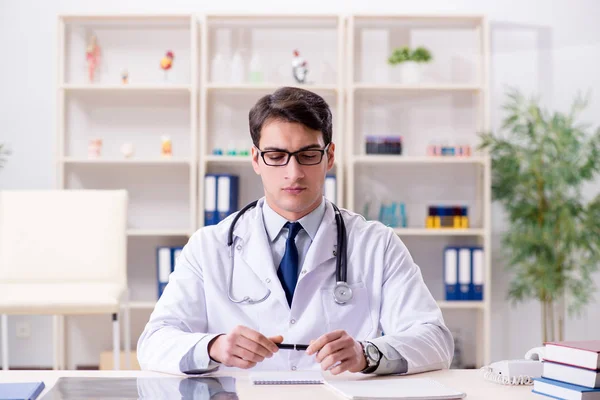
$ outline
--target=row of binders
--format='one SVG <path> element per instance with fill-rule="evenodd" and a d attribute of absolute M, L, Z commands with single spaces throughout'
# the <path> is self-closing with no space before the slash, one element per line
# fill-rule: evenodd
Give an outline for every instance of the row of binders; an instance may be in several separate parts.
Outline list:
<path fill-rule="evenodd" d="M 239 209 L 239 177 L 235 175 L 223 174 L 209 174 L 205 175 L 204 210 L 205 225 L 215 225 Z M 326 177 L 324 185 L 324 196 L 333 203 L 337 203 L 336 188 L 336 177 L 332 175 Z"/>
<path fill-rule="evenodd" d="M 177 260 L 183 248 L 184 247 L 168 247 L 162 246 L 157 248 L 157 267 L 158 289 L 158 297 L 159 299 L 168 283 L 170 274 L 174 271 Z"/>
<path fill-rule="evenodd" d="M 208 174 L 205 176 L 204 199 L 204 213 L 205 225 L 215 225 L 231 214 L 238 210 L 239 204 L 239 177 L 234 175 L 224 174 Z"/>
<path fill-rule="evenodd" d="M 444 249 L 444 272 L 445 294 L 446 300 L 451 301 L 464 301 L 483 300 L 484 274 L 484 250 L 480 247 L 457 247 L 449 246 Z"/>

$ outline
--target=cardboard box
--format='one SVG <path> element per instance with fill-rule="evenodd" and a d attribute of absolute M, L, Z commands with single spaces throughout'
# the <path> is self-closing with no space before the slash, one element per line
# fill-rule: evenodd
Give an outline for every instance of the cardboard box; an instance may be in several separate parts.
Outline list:
<path fill-rule="evenodd" d="M 99 370 L 113 370 L 113 351 L 106 351 L 101 353 L 100 357 L 100 361 Z M 130 366 L 127 370 L 139 370 L 141 369 L 138 362 L 137 357 L 136 351 L 131 350 Z M 121 350 L 120 359 L 120 370 L 126 370 L 125 361 L 125 353 Z"/>

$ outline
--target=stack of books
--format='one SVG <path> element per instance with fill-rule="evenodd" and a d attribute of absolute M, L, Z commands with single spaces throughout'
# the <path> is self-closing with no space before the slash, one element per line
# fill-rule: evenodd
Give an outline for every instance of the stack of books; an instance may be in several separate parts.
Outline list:
<path fill-rule="evenodd" d="M 535 378 L 533 392 L 557 399 L 600 400 L 600 340 L 593 341 L 578 341 L 550 342 L 545 344 L 545 352 L 543 366 L 543 373 L 541 378 Z"/>

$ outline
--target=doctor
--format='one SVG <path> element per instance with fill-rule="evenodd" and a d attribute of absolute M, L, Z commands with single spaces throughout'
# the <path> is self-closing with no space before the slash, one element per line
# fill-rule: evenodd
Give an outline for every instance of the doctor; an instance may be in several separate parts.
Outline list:
<path fill-rule="evenodd" d="M 302 89 L 285 87 L 259 99 L 249 114 L 253 169 L 262 179 L 265 196 L 241 215 L 233 214 L 217 225 L 201 228 L 192 236 L 180 255 L 175 269 L 138 342 L 138 359 L 143 369 L 177 373 L 209 367 L 217 363 L 228 367 L 288 370 L 319 368 L 338 374 L 345 371 L 381 374 L 412 373 L 449 367 L 454 351 L 453 339 L 443 320 L 441 312 L 423 281 L 421 273 L 404 244 L 390 228 L 346 210 L 337 215 L 333 204 L 323 198 L 325 174 L 334 167 L 335 145 L 332 141 L 332 116 L 328 105 L 320 96 Z M 311 345 L 304 351 L 277 348 L 282 343 Z"/>

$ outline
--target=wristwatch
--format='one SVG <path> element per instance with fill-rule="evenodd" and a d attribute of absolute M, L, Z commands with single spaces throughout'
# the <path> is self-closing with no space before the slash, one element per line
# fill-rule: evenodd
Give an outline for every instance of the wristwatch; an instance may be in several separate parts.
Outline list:
<path fill-rule="evenodd" d="M 378 368 L 382 355 L 379 349 L 372 343 L 367 341 L 362 341 L 364 342 L 360 342 L 362 346 L 364 354 L 367 364 L 366 368 L 359 372 L 363 373 L 372 373 Z"/>

